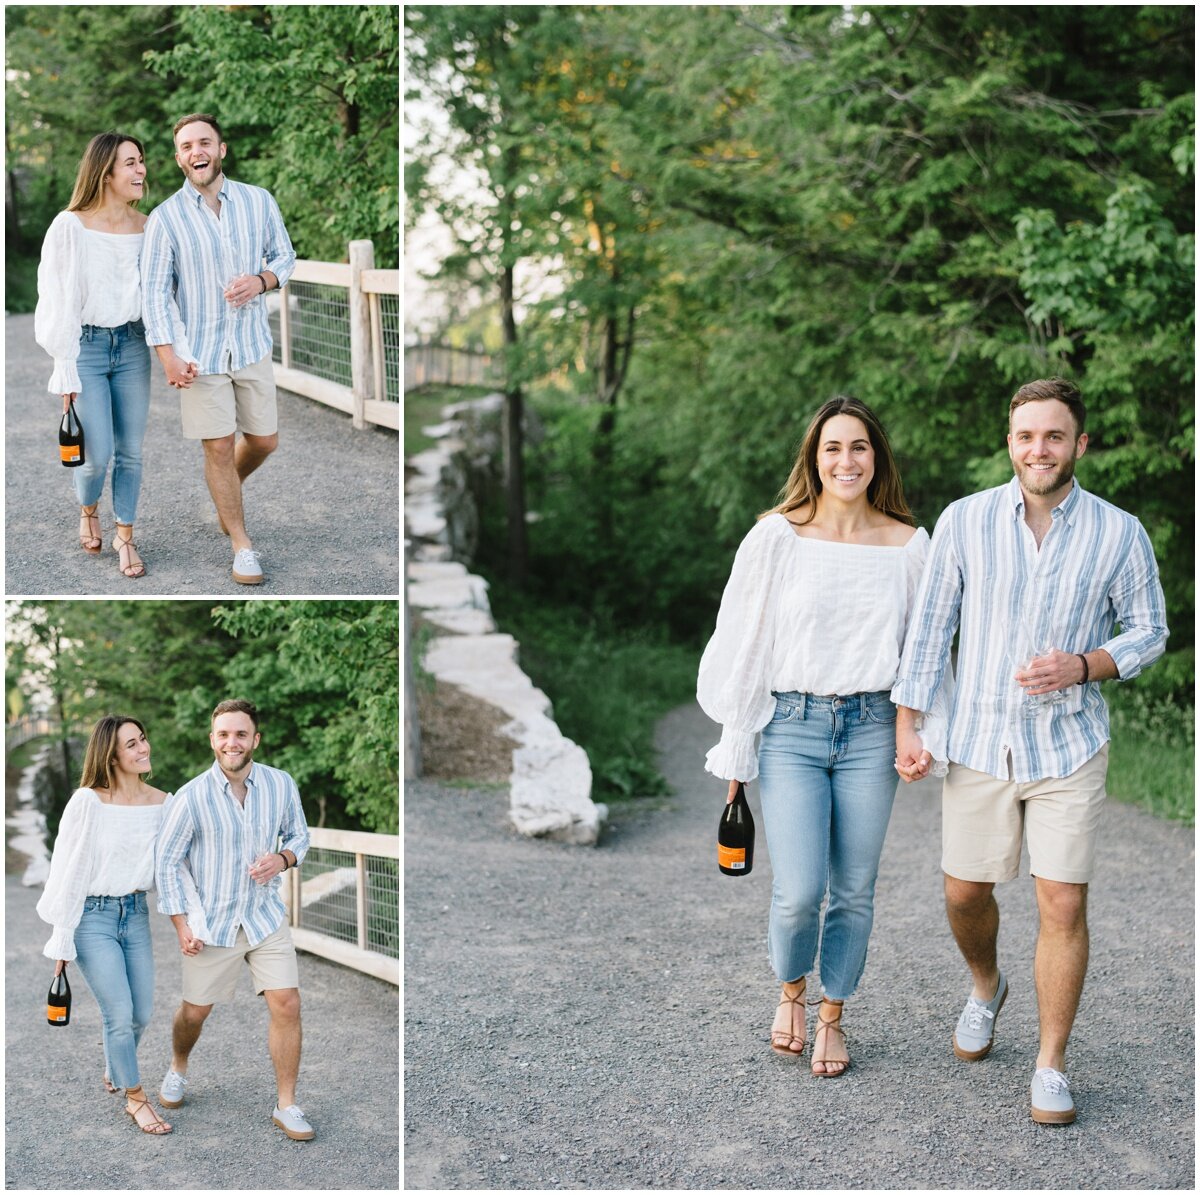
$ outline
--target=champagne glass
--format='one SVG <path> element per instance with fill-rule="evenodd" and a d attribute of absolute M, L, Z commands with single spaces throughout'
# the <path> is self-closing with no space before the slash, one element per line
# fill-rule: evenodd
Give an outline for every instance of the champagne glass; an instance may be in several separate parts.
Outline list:
<path fill-rule="evenodd" d="M 1052 607 L 1043 594 L 1039 596 L 1032 590 L 1021 606 L 1016 621 L 1009 624 L 1007 639 L 1008 658 L 1014 672 L 1023 672 L 1028 670 L 1033 660 L 1054 651 L 1056 638 Z M 1025 718 L 1034 718 L 1044 709 L 1066 701 L 1066 692 L 1059 690 L 1034 695 L 1024 691 L 1021 709 Z"/>

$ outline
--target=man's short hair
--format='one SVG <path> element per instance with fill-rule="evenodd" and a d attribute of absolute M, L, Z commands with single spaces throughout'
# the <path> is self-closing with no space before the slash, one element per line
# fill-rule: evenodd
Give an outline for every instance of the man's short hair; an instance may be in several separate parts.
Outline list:
<path fill-rule="evenodd" d="M 1032 401 L 1058 400 L 1069 408 L 1076 426 L 1076 438 L 1084 433 L 1086 418 L 1086 408 L 1077 387 L 1071 381 L 1058 377 L 1054 377 L 1047 379 L 1039 379 L 1021 386 L 1011 399 L 1009 411 L 1010 428 L 1013 413 L 1018 407 Z"/>
<path fill-rule="evenodd" d="M 225 713 L 236 712 L 245 713 L 253 722 L 255 731 L 257 734 L 259 722 L 258 712 L 254 703 L 246 700 L 238 699 L 228 699 L 220 702 L 213 711 L 210 720 L 210 727 L 217 717 Z"/>
<path fill-rule="evenodd" d="M 177 135 L 180 129 L 190 123 L 198 121 L 207 123 L 216 131 L 218 142 L 223 141 L 223 135 L 220 126 L 215 117 L 210 114 L 200 113 L 193 113 L 180 118 L 173 127 L 173 140 Z"/>

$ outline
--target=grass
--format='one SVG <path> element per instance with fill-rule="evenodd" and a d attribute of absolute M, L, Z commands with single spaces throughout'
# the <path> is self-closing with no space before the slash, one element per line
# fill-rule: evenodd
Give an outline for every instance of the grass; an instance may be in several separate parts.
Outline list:
<path fill-rule="evenodd" d="M 31 313 L 35 310 L 37 299 L 37 272 L 39 261 L 38 256 L 19 256 L 15 254 L 7 254 L 5 264 L 5 302 L 6 312 L 10 314 Z"/>
<path fill-rule="evenodd" d="M 577 610 L 537 605 L 508 591 L 502 582 L 493 579 L 491 597 L 498 624 L 520 642 L 520 666 L 553 701 L 553 717 L 564 735 L 585 748 L 593 771 L 593 799 L 611 801 L 664 794 L 670 790 L 655 764 L 654 729 L 661 716 L 694 696 L 698 655 L 695 649 L 674 644 L 652 630 L 613 628 L 597 617 L 589 620 Z"/>
<path fill-rule="evenodd" d="M 1134 686 L 1105 685 L 1105 696 L 1109 709 L 1112 735 L 1106 791 L 1114 799 L 1137 806 L 1161 818 L 1195 826 L 1195 730 L 1194 707 L 1157 699 Z"/>
<path fill-rule="evenodd" d="M 435 441 L 424 434 L 423 428 L 443 421 L 441 412 L 443 407 L 451 403 L 480 397 L 493 392 L 495 388 L 434 386 L 427 386 L 405 393 L 403 405 L 404 411 L 404 453 L 407 458 L 434 445 Z"/>

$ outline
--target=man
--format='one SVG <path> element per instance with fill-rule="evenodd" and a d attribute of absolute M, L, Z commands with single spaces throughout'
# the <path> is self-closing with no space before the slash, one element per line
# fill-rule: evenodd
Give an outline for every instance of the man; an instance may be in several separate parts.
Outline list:
<path fill-rule="evenodd" d="M 958 673 L 948 736 L 949 771 L 943 789 L 943 875 L 948 922 L 975 982 L 951 1039 L 956 1056 L 971 1062 L 986 1057 L 1009 986 L 997 960 L 998 909 L 993 885 L 1017 877 L 1023 829 L 1030 854 L 1040 921 L 1034 965 L 1041 1040 L 1031 1090 L 1033 1120 L 1040 1123 L 1069 1124 L 1076 1116 L 1066 1072 L 1065 1049 L 1082 990 L 1088 957 L 1086 902 L 1105 787 L 1110 726 L 1100 684 L 1109 679 L 1129 680 L 1162 654 L 1167 636 L 1162 589 L 1149 539 L 1135 518 L 1083 490 L 1074 477 L 1075 463 L 1086 452 L 1085 407 L 1074 384 L 1057 378 L 1024 384 L 1010 401 L 1008 447 L 1015 477 L 1007 484 L 952 503 L 938 521 L 892 699 L 897 705 L 897 770 L 909 783 L 927 774 L 931 759 L 914 728 L 942 683 L 956 626 L 959 630 Z M 1029 659 L 1016 645 L 1021 629 L 1044 619 L 1051 624 Z"/>
<path fill-rule="evenodd" d="M 206 479 L 222 531 L 232 539 L 234 581 L 245 585 L 263 582 L 261 564 L 244 525 L 242 482 L 277 448 L 277 409 L 265 293 L 288 282 L 296 259 L 276 202 L 266 190 L 226 179 L 221 166 L 228 150 L 215 117 L 192 113 L 174 125 L 175 159 L 186 177 L 182 188 L 151 212 L 146 224 L 141 263 L 144 319 L 148 343 L 155 348 L 170 384 L 180 390 L 183 436 L 203 441 Z M 169 311 L 174 296 L 196 361 L 184 363 L 173 350 Z"/>
<path fill-rule="evenodd" d="M 164 1105 L 175 1109 L 183 1104 L 189 1057 L 215 1002 L 231 999 L 244 964 L 249 966 L 256 993 L 263 996 L 270 1014 L 268 1045 L 276 1076 L 278 1098 L 272 1121 L 294 1140 L 311 1140 L 315 1133 L 295 1099 L 302 1038 L 296 957 L 276 876 L 302 862 L 310 841 L 298 789 L 289 774 L 253 761 L 259 742 L 257 707 L 245 700 L 226 700 L 217 705 L 212 715 L 210 741 L 216 759 L 210 770 L 183 785 L 167 804 L 155 855 L 159 910 L 173 920 L 182 952 L 183 1000 L 173 1022 L 173 1058 L 159 1094 Z M 207 923 L 209 937 L 201 942 L 189 929 L 178 869 L 185 860 L 190 867 Z"/>

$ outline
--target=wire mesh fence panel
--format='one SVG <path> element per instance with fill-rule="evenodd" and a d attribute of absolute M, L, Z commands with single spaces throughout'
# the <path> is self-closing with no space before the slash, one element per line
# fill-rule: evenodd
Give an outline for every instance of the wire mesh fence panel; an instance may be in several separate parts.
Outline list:
<path fill-rule="evenodd" d="M 307 930 L 355 945 L 359 942 L 358 919 L 358 876 L 356 855 L 352 852 L 313 846 L 307 854 L 301 870 L 301 903 L 299 926 Z M 399 958 L 399 866 L 397 860 L 366 856 L 366 949 Z"/>
<path fill-rule="evenodd" d="M 288 302 L 292 368 L 347 386 L 352 385 L 348 293 L 345 288 L 333 285 L 299 282 L 290 282 L 283 300 Z M 282 362 L 278 312 L 269 316 L 274 344 L 273 360 Z"/>
<path fill-rule="evenodd" d="M 358 942 L 357 914 L 357 880 L 356 857 L 353 852 L 311 847 L 303 861 L 301 875 L 301 904 L 299 926 L 354 945 Z"/>
<path fill-rule="evenodd" d="M 367 948 L 395 958 L 399 958 L 399 860 L 368 856 L 366 862 L 367 884 L 368 937 Z"/>
<path fill-rule="evenodd" d="M 383 344 L 385 394 L 377 397 L 390 402 L 400 402 L 400 386 L 399 367 L 401 338 L 399 296 L 383 294 L 379 298 Z"/>

